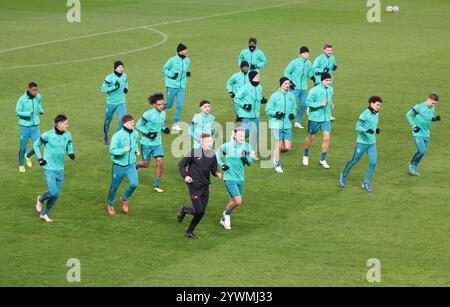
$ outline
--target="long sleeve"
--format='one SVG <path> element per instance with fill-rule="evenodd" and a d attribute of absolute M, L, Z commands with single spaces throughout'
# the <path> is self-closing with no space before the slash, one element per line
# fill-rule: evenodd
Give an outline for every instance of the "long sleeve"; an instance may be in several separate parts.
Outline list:
<path fill-rule="evenodd" d="M 121 147 L 117 138 L 117 134 L 115 134 L 112 138 L 109 151 L 111 155 L 119 156 L 125 153 L 124 148 Z"/>
<path fill-rule="evenodd" d="M 357 122 L 355 126 L 355 130 L 359 132 L 366 132 L 367 129 L 364 126 L 365 123 L 365 119 L 364 118 L 360 117 Z"/>
<path fill-rule="evenodd" d="M 108 93 L 116 89 L 116 87 L 111 80 L 107 77 L 104 81 L 101 88 L 101 92 L 104 93 Z"/>
<path fill-rule="evenodd" d="M 225 164 L 224 163 L 221 158 L 222 154 L 223 156 L 225 152 L 224 150 L 225 148 L 225 144 L 223 145 L 222 146 L 222 147 L 217 150 L 215 154 L 217 163 L 219 167 L 221 167 Z"/>
<path fill-rule="evenodd" d="M 214 157 L 214 158 L 211 165 L 211 170 L 210 170 L 212 175 L 216 177 L 217 177 L 216 172 L 217 174 L 218 168 L 217 158 L 215 154 Z"/>
<path fill-rule="evenodd" d="M 288 65 L 284 71 L 284 76 L 290 79 L 291 81 L 292 79 L 292 74 L 294 70 L 295 66 L 294 65 L 294 61 L 291 61 Z"/>
<path fill-rule="evenodd" d="M 192 156 L 193 156 L 193 152 L 192 150 L 179 162 L 178 167 L 179 165 L 179 171 L 182 177 L 184 178 L 187 176 L 188 176 L 187 168 L 191 162 Z"/>
<path fill-rule="evenodd" d="M 411 110 L 406 113 L 406 116 L 410 125 L 412 126 L 410 127 L 414 127 L 415 125 L 415 117 L 417 113 L 417 112 L 413 107 Z"/>
<path fill-rule="evenodd" d="M 245 61 L 244 55 L 244 51 L 241 51 L 241 52 L 238 58 L 238 65 L 239 67 L 241 63 L 244 59 Z"/>
<path fill-rule="evenodd" d="M 258 68 L 264 68 L 267 64 L 268 62 L 263 52 L 261 50 L 259 54 L 259 59 Z"/>
<path fill-rule="evenodd" d="M 318 108 L 322 107 L 322 102 L 320 101 L 316 101 L 316 95 L 314 91 L 315 90 L 311 90 L 308 95 L 307 98 L 306 103 L 308 107 L 314 108 Z"/>
<path fill-rule="evenodd" d="M 170 77 L 169 78 L 173 77 L 173 75 L 171 71 L 172 66 L 172 62 L 170 58 L 165 64 L 163 67 L 163 72 L 165 73 L 166 77 Z"/>
<path fill-rule="evenodd" d="M 242 87 L 238 92 L 236 95 L 235 100 L 236 103 L 242 107 L 245 105 L 244 97 L 245 98 L 247 94 L 246 90 L 245 92 L 245 87 Z"/>
<path fill-rule="evenodd" d="M 67 145 L 67 154 L 69 155 L 74 154 L 73 146 L 72 141 L 72 137 L 71 134 L 68 142 Z"/>
<path fill-rule="evenodd" d="M 16 109 L 16 115 L 23 118 L 31 117 L 32 116 L 32 112 L 27 112 L 23 111 L 23 103 L 21 99 L 20 98 L 17 102 Z"/>
<path fill-rule="evenodd" d="M 320 56 L 316 58 L 313 64 L 312 70 L 313 68 L 313 72 L 315 75 L 319 75 L 322 74 L 323 70 L 323 68 L 321 62 L 321 58 Z"/>
<path fill-rule="evenodd" d="M 41 100 L 39 100 L 38 108 L 38 112 L 39 114 L 43 114 L 44 112 L 44 110 L 41 103 Z"/>
<path fill-rule="evenodd" d="M 138 121 L 136 125 L 136 129 L 144 135 L 147 135 L 149 132 L 145 125 L 147 121 L 144 117 L 143 115 Z"/>
<path fill-rule="evenodd" d="M 236 82 L 235 75 L 232 75 L 228 80 L 226 85 L 227 87 L 228 92 L 234 92 L 234 87 Z"/>
<path fill-rule="evenodd" d="M 41 149 L 40 150 L 41 145 L 45 144 L 45 134 L 44 134 L 36 140 L 33 145 L 33 148 L 35 152 L 36 157 L 38 160 L 42 158 Z"/>
<path fill-rule="evenodd" d="M 265 113 L 270 117 L 275 117 L 276 111 L 275 100 L 274 95 L 271 95 L 265 109 Z"/>

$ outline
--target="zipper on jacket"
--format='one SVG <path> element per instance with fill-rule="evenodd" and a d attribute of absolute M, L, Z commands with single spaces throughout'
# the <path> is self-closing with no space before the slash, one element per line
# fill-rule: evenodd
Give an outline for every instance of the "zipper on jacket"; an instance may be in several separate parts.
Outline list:
<path fill-rule="evenodd" d="M 131 152 L 132 148 L 131 137 L 131 133 L 129 133 L 130 148 L 128 154 L 129 154 L 128 165 L 130 165 L 131 161 Z"/>
<path fill-rule="evenodd" d="M 35 119 L 34 121 L 35 116 L 34 103 L 34 98 L 31 99 L 32 103 L 32 117 L 33 127 L 35 124 Z"/>
<path fill-rule="evenodd" d="M 180 89 L 182 87 L 182 83 L 183 73 L 184 67 L 183 63 L 183 59 L 181 59 L 181 65 L 182 67 L 180 79 Z"/>

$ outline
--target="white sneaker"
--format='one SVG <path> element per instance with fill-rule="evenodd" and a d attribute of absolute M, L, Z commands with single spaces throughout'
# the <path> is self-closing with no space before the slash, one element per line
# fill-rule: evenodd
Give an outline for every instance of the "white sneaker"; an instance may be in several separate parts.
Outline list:
<path fill-rule="evenodd" d="M 303 156 L 303 164 L 304 166 L 308 166 L 309 164 L 309 156 Z"/>
<path fill-rule="evenodd" d="M 32 166 L 32 162 L 30 158 L 29 159 L 25 153 L 25 156 L 24 157 L 27 165 L 30 169 Z"/>
<path fill-rule="evenodd" d="M 47 216 L 49 215 L 40 215 L 40 219 L 48 223 L 50 223 L 54 221 Z"/>
<path fill-rule="evenodd" d="M 331 116 L 330 119 L 331 121 L 335 121 L 335 117 Z"/>
<path fill-rule="evenodd" d="M 22 173 L 26 172 L 25 166 L 19 166 L 19 172 Z"/>
<path fill-rule="evenodd" d="M 231 230 L 231 228 L 230 215 L 223 214 L 223 216 L 221 220 L 220 219 L 220 224 L 227 230 Z"/>
<path fill-rule="evenodd" d="M 304 126 L 301 125 L 301 123 L 296 122 L 294 125 L 295 128 L 304 129 Z"/>
<path fill-rule="evenodd" d="M 183 131 L 183 129 L 177 125 L 173 125 L 172 128 L 172 130 L 178 133 L 182 131 Z"/>
<path fill-rule="evenodd" d="M 36 206 L 35 207 L 37 212 L 40 213 L 42 212 L 42 204 L 39 200 L 40 196 L 40 194 L 37 198 Z"/>
<path fill-rule="evenodd" d="M 323 160 L 319 161 L 319 164 L 325 168 L 325 169 L 329 169 L 330 167 L 327 163 L 327 161 L 326 160 Z"/>
<path fill-rule="evenodd" d="M 275 171 L 278 173 L 283 173 L 283 170 L 281 166 L 277 166 L 276 168 L 275 166 Z"/>
<path fill-rule="evenodd" d="M 253 161 L 254 160 L 259 160 L 259 158 L 257 156 L 255 151 L 251 150 L 250 155 Z"/>

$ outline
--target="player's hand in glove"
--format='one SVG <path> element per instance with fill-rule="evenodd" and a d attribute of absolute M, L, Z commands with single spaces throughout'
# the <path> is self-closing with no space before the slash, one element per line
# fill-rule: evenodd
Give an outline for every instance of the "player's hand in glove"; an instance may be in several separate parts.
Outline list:
<path fill-rule="evenodd" d="M 414 127 L 413 131 L 416 133 L 420 131 L 422 129 L 419 127 Z"/>
<path fill-rule="evenodd" d="M 368 129 L 366 132 L 370 134 L 374 134 L 374 131 L 372 129 Z"/>
<path fill-rule="evenodd" d="M 224 164 L 221 166 L 221 169 L 224 171 L 226 171 L 230 169 L 228 165 Z"/>
<path fill-rule="evenodd" d="M 295 115 L 294 114 L 290 114 L 289 117 L 290 120 L 294 120 L 295 119 Z"/>
<path fill-rule="evenodd" d="M 38 159 L 38 162 L 40 166 L 45 166 L 47 163 L 47 161 L 41 158 L 42 159 Z"/>
<path fill-rule="evenodd" d="M 163 131 L 164 134 L 170 134 L 171 130 L 169 127 L 166 127 Z"/>
<path fill-rule="evenodd" d="M 261 102 L 261 104 L 265 104 L 269 101 L 264 97 L 262 97 Z"/>
<path fill-rule="evenodd" d="M 68 155 L 71 160 L 75 160 L 75 156 L 73 153 Z"/>
<path fill-rule="evenodd" d="M 250 111 L 252 110 L 252 105 L 250 104 L 245 104 L 244 107 L 245 110 Z"/>
<path fill-rule="evenodd" d="M 235 98 L 235 93 L 231 92 L 229 92 L 229 96 L 233 99 Z"/>
<path fill-rule="evenodd" d="M 178 72 L 174 74 L 171 78 L 171 79 L 175 79 L 174 80 L 178 77 L 179 73 Z"/>
<path fill-rule="evenodd" d="M 275 116 L 277 119 L 281 119 L 284 118 L 285 114 L 282 112 L 276 112 Z"/>

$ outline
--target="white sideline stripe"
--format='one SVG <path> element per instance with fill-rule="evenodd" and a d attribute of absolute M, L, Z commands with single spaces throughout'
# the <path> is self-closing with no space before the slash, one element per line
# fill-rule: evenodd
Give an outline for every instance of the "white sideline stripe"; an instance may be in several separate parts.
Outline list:
<path fill-rule="evenodd" d="M 136 49 L 125 51 L 99 56 L 81 59 L 75 60 L 71 60 L 41 64 L 35 64 L 15 66 L 8 67 L 4 67 L 0 68 L 0 70 L 18 69 L 23 68 L 41 67 L 48 66 L 65 64 L 69 64 L 85 62 L 87 61 L 103 59 L 116 56 L 123 55 L 146 50 L 154 48 L 159 46 L 167 42 L 168 38 L 167 34 L 161 31 L 154 29 L 150 28 L 143 26 L 145 27 L 140 27 L 135 29 L 143 29 L 155 32 L 159 34 L 162 38 L 158 43 L 148 46 Z"/>
<path fill-rule="evenodd" d="M 306 2 L 302 0 L 283 4 L 274 5 L 251 9 L 240 10 L 226 13 L 214 14 L 210 15 L 177 20 L 148 25 L 121 29 L 103 32 L 74 37 L 69 38 L 50 41 L 37 43 L 23 46 L 15 47 L 7 49 L 1 49 L 0 53 L 4 53 L 17 50 L 29 48 L 46 45 L 75 40 L 117 33 L 130 31 L 142 28 L 156 27 L 157 26 L 175 24 L 192 21 L 224 16 L 254 11 L 267 9 L 271 8 L 275 8 L 297 4 Z"/>

